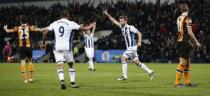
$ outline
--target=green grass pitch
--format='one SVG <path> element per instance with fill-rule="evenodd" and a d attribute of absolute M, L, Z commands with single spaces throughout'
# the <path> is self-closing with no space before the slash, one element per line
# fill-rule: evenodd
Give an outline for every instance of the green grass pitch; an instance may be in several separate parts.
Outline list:
<path fill-rule="evenodd" d="M 174 88 L 173 84 L 175 77 L 176 68 L 177 64 L 146 64 L 156 72 L 156 76 L 154 80 L 150 80 L 149 76 L 146 74 L 139 68 L 133 64 L 128 65 L 128 81 L 119 81 L 115 80 L 121 75 L 121 64 L 96 64 L 96 71 L 92 72 L 88 71 L 86 64 L 75 64 L 76 72 L 76 76 L 77 82 L 81 87 L 77 89 L 72 89 L 69 85 L 66 90 L 61 90 L 60 87 L 56 71 L 56 64 L 35 64 L 35 69 L 34 82 L 30 83 L 24 84 L 21 76 L 19 64 L 0 64 L 0 96 L 210 96 L 210 64 L 192 64 L 191 79 L 193 83 L 199 84 L 199 86 L 194 88 Z M 68 69 L 66 64 L 65 67 L 65 79 L 66 83 L 69 84 L 69 78 Z"/>

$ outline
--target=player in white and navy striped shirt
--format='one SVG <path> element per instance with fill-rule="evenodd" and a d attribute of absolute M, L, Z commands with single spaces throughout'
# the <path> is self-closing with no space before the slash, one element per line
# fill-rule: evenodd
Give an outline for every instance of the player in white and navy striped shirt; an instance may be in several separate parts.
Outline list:
<path fill-rule="evenodd" d="M 141 47 L 141 42 L 142 36 L 141 32 L 138 31 L 134 26 L 130 25 L 127 24 L 128 19 L 127 16 L 120 16 L 119 18 L 119 22 L 114 19 L 111 15 L 110 16 L 106 10 L 102 12 L 110 19 L 110 21 L 119 27 L 120 27 L 126 43 L 127 50 L 124 52 L 122 58 L 121 56 L 122 69 L 122 73 L 123 73 L 121 77 L 117 80 L 126 80 L 127 78 L 127 61 L 128 59 L 132 59 L 134 63 L 140 67 L 146 72 L 148 73 L 151 78 L 152 79 L 154 75 L 154 71 L 153 71 L 147 67 L 144 63 L 140 62 L 138 58 L 137 49 L 139 47 Z M 137 34 L 138 39 L 136 41 L 135 37 Z"/>
<path fill-rule="evenodd" d="M 83 31 L 84 41 L 85 45 L 84 49 L 85 47 L 85 51 L 87 56 L 89 60 L 88 63 L 89 67 L 88 67 L 90 71 L 95 71 L 94 64 L 93 64 L 94 50 L 94 42 L 93 38 L 96 26 L 95 27 L 94 26 L 91 32 L 91 30 L 85 31 Z M 96 25 L 96 23 L 94 24 Z"/>

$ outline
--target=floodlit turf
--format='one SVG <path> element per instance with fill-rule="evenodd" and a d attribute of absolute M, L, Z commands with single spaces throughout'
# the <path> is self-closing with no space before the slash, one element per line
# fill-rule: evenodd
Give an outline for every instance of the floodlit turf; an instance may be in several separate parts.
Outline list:
<path fill-rule="evenodd" d="M 175 76 L 175 71 L 177 64 L 148 64 L 149 67 L 155 70 L 156 74 L 155 80 L 150 80 L 149 76 L 146 74 L 139 68 L 133 64 L 128 65 L 128 81 L 117 81 L 116 79 L 120 76 L 121 70 L 121 64 L 96 64 L 96 72 L 92 72 L 88 71 L 86 64 L 76 64 L 76 72 L 78 84 L 81 86 L 77 89 L 72 89 L 69 85 L 66 90 L 61 90 L 58 80 L 56 70 L 56 64 L 36 64 L 35 67 L 36 69 L 34 79 L 35 79 L 34 83 L 24 84 L 21 75 L 19 68 L 19 64 L 0 64 L 0 96 L 210 96 L 210 64 L 192 64 L 191 79 L 193 82 L 199 84 L 199 86 L 195 88 L 174 88 L 173 84 Z M 69 84 L 69 76 L 67 69 L 67 66 L 65 66 L 65 79 L 66 83 Z"/>

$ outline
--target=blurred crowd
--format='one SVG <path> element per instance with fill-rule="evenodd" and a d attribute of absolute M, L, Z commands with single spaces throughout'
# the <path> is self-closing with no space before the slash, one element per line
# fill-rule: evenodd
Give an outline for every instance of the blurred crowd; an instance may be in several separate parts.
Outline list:
<path fill-rule="evenodd" d="M 146 43 L 143 43 L 141 48 L 139 48 L 139 57 L 143 60 L 149 62 L 176 62 L 178 59 L 178 54 L 176 48 L 177 29 L 176 26 L 176 18 L 181 14 L 178 9 L 179 1 L 171 4 L 166 3 L 160 4 L 160 2 L 152 3 L 145 3 L 141 1 L 131 2 L 127 2 L 119 1 L 115 3 L 111 2 L 107 3 L 100 3 L 96 6 L 92 3 L 88 2 L 83 4 L 75 3 L 71 3 L 66 6 L 59 4 L 54 4 L 49 8 L 33 6 L 11 7 L 4 7 L 0 8 L 0 27 L 0 45 L 1 43 L 0 49 L 3 50 L 6 43 L 4 39 L 6 37 L 13 37 L 10 41 L 13 49 L 17 43 L 17 37 L 14 33 L 8 34 L 5 33 L 2 27 L 5 23 L 11 28 L 19 24 L 19 18 L 23 13 L 29 17 L 29 23 L 38 27 L 46 27 L 55 20 L 59 18 L 59 14 L 61 10 L 66 9 L 71 13 L 70 20 L 74 21 L 80 24 L 95 21 L 97 22 L 97 26 L 96 30 L 105 30 L 112 29 L 113 31 L 111 35 L 106 37 L 101 38 L 94 43 L 97 45 L 97 49 L 105 49 L 103 50 L 112 49 L 125 49 L 125 45 L 124 40 L 119 28 L 111 23 L 102 13 L 103 9 L 107 9 L 110 14 L 117 19 L 121 15 L 127 15 L 129 19 L 129 24 L 134 25 L 143 35 L 143 39 L 150 41 Z M 205 6 L 204 0 L 189 0 L 188 4 L 190 7 L 190 15 L 193 21 L 193 31 L 196 36 L 198 40 L 202 45 L 201 49 L 196 49 L 192 55 L 194 62 L 210 62 L 210 39 L 209 22 L 208 18 L 210 15 L 210 6 Z M 41 40 L 42 33 L 38 32 L 32 34 L 33 39 L 32 43 L 34 49 L 39 49 L 37 42 Z M 77 32 L 75 32 L 74 40 L 82 40 L 82 36 Z M 49 34 L 49 40 L 53 40 L 53 34 Z M 13 55 L 16 52 L 12 52 Z M 1 55 L 3 55 L 1 51 Z"/>

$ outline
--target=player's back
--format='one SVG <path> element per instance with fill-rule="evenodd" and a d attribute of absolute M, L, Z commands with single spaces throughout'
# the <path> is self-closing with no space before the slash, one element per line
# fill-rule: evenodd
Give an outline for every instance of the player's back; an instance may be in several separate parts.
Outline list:
<path fill-rule="evenodd" d="M 27 24 L 20 24 L 22 25 L 13 28 L 13 31 L 16 32 L 17 32 L 18 36 L 19 43 L 19 47 L 23 47 L 21 46 L 27 47 L 31 47 L 30 32 L 34 32 L 36 30 L 31 26 L 30 26 Z"/>
<path fill-rule="evenodd" d="M 55 50 L 71 50 L 71 45 L 73 37 L 73 33 L 72 30 L 77 29 L 79 29 L 79 25 L 72 21 L 70 21 L 67 19 L 63 19 L 65 18 L 58 20 L 52 23 L 48 28 L 49 29 L 54 31 L 55 35 Z"/>

